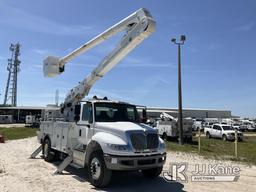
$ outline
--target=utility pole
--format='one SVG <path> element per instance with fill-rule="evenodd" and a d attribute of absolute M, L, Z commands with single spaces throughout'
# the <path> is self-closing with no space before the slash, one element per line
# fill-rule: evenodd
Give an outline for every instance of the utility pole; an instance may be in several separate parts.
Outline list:
<path fill-rule="evenodd" d="M 58 105 L 59 101 L 59 91 L 60 90 L 56 89 L 55 96 L 55 105 L 58 106 L 59 104 Z"/>
<path fill-rule="evenodd" d="M 177 43 L 176 38 L 174 38 L 170 41 L 172 42 L 176 45 L 178 46 L 178 107 L 179 115 L 178 119 L 179 131 L 179 144 L 182 145 L 183 145 L 183 122 L 182 105 L 182 90 L 181 73 L 181 45 L 183 45 L 186 39 L 185 35 L 181 35 L 179 43 L 178 41 Z"/>

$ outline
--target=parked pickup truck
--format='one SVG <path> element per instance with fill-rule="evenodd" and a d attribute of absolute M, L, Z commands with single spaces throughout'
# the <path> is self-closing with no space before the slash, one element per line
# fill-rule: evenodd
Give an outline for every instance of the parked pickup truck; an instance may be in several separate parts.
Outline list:
<path fill-rule="evenodd" d="M 204 132 L 205 133 L 207 138 L 220 138 L 224 140 L 224 141 L 229 140 L 234 140 L 235 138 L 235 130 L 231 126 L 224 124 L 215 124 L 210 128 L 205 127 Z M 241 141 L 243 140 L 243 136 L 242 132 L 238 131 L 238 140 Z"/>

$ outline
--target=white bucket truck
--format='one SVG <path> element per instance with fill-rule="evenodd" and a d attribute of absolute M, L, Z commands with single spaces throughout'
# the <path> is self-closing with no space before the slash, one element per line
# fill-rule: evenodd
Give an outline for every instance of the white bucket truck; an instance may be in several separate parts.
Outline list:
<path fill-rule="evenodd" d="M 32 159 L 42 151 L 45 161 L 50 161 L 57 157 L 63 160 L 61 164 L 57 167 L 56 173 L 60 173 L 69 165 L 79 168 L 87 167 L 90 181 L 95 187 L 104 187 L 109 183 L 111 176 L 112 170 L 141 170 L 146 177 L 157 177 L 161 172 L 166 159 L 165 145 L 162 139 L 159 138 L 156 130 L 140 122 L 136 106 L 123 102 L 111 101 L 106 98 L 100 99 L 95 98 L 85 101 L 81 100 L 88 94 L 90 89 L 96 81 L 102 77 L 133 49 L 152 33 L 155 29 L 155 22 L 149 12 L 144 9 L 140 9 L 105 31 L 63 58 L 59 58 L 50 56 L 44 60 L 44 75 L 52 77 L 64 72 L 64 65 L 70 60 L 100 43 L 119 32 L 124 31 L 125 33 L 117 47 L 106 57 L 102 61 L 83 81 L 69 92 L 60 110 L 60 116 L 58 116 L 42 121 L 40 125 L 40 130 L 38 134 L 38 140 L 41 145 L 31 156 Z"/>
<path fill-rule="evenodd" d="M 158 133 L 161 137 L 162 139 L 167 140 L 169 139 L 167 138 L 174 139 L 178 140 L 179 134 L 178 120 L 179 119 L 175 118 L 167 113 L 164 112 L 160 114 L 160 120 L 157 121 L 157 125 L 156 127 L 158 131 Z M 189 118 L 184 118 L 183 121 L 183 136 L 185 140 L 185 141 L 190 142 L 192 141 L 193 131 L 192 133 L 193 120 Z"/>

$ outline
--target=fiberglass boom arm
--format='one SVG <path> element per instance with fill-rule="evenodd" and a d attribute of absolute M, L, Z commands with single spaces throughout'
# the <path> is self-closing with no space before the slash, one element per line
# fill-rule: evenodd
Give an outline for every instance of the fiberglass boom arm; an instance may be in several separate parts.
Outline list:
<path fill-rule="evenodd" d="M 60 74 L 64 71 L 64 67 L 66 63 L 97 45 L 116 34 L 124 30 L 125 34 L 121 40 L 112 52 L 108 54 L 92 72 L 81 82 L 77 86 L 70 90 L 66 97 L 64 102 L 64 106 L 72 105 L 82 100 L 88 94 L 90 89 L 96 81 L 102 77 L 108 72 L 122 59 L 146 38 L 155 30 L 155 22 L 149 12 L 145 9 L 140 9 L 122 20 L 94 38 L 89 41 L 69 54 L 61 58 L 50 56 L 45 59 L 43 65 L 44 76 L 53 77 Z"/>

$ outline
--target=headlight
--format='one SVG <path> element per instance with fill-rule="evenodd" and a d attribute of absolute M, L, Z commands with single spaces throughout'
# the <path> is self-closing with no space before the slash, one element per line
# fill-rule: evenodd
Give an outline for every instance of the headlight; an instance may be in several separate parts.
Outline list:
<path fill-rule="evenodd" d="M 160 143 L 160 149 L 165 149 L 166 148 L 165 143 Z"/>
<path fill-rule="evenodd" d="M 119 151 L 128 151 L 129 148 L 128 145 L 124 145 L 112 144 L 108 144 L 107 142 L 107 146 L 112 150 Z"/>
<path fill-rule="evenodd" d="M 164 142 L 160 137 L 159 140 L 159 149 L 161 150 L 166 148 L 166 146 Z"/>

